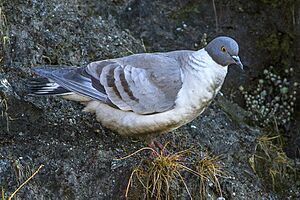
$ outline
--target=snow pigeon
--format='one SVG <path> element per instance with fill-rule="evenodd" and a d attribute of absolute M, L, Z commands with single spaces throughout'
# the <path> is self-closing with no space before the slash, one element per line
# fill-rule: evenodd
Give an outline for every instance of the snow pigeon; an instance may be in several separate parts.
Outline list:
<path fill-rule="evenodd" d="M 146 53 L 136 54 L 124 57 L 93 62 L 84 67 L 50 66 L 35 67 L 32 71 L 45 78 L 36 78 L 30 84 L 31 95 L 60 95 L 67 99 L 82 102 L 85 106 L 84 111 L 95 113 L 98 121 L 104 126 L 123 135 L 133 135 L 137 136 L 142 135 L 164 133 L 175 129 L 191 121 L 202 113 L 219 91 L 223 83 L 227 73 L 228 65 L 232 64 L 236 64 L 243 68 L 243 66 L 238 55 L 239 49 L 237 42 L 233 38 L 221 36 L 214 39 L 205 47 L 197 51 L 187 50 L 181 50 L 162 53 Z"/>

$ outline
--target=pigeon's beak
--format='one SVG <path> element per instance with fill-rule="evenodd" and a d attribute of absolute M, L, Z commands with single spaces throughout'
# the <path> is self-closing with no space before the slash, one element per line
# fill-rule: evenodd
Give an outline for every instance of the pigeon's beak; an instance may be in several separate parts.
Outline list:
<path fill-rule="evenodd" d="M 240 56 L 232 56 L 232 57 L 235 62 L 235 64 L 237 64 L 243 71 L 243 65 L 239 57 Z"/>

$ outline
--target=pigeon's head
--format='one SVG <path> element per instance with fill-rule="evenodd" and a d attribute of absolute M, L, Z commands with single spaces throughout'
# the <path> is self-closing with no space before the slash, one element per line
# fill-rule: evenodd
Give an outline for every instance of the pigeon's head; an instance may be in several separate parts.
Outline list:
<path fill-rule="evenodd" d="M 237 42 L 233 39 L 229 37 L 222 36 L 214 39 L 205 47 L 205 49 L 215 62 L 222 66 L 227 66 L 231 64 L 236 64 L 240 66 L 243 70 L 243 66 L 238 55 L 239 49 Z"/>

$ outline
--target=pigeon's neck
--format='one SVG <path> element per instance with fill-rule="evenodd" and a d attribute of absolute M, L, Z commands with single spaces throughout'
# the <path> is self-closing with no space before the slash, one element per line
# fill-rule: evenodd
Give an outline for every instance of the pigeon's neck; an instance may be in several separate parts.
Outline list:
<path fill-rule="evenodd" d="M 222 66 L 215 62 L 208 53 L 205 49 L 201 49 L 192 53 L 189 57 L 188 64 L 191 70 L 189 71 L 194 71 L 196 75 L 197 76 L 202 79 L 206 80 L 210 80 L 216 83 L 216 85 L 221 85 L 223 82 L 227 73 L 228 66 Z M 214 81 L 217 80 L 219 81 Z"/>
<path fill-rule="evenodd" d="M 199 69 L 200 71 L 204 68 L 222 68 L 222 66 L 221 66 L 214 61 L 205 49 L 200 49 L 200 50 L 193 52 L 188 58 L 188 63 L 189 67 L 190 67 L 198 71 Z"/>
<path fill-rule="evenodd" d="M 204 105 L 207 105 L 217 93 L 220 89 L 227 73 L 227 66 L 224 67 L 216 63 L 208 54 L 204 49 L 202 49 L 189 55 L 187 62 L 183 71 L 183 85 L 181 90 L 178 95 L 178 98 L 176 102 L 177 105 L 184 105 L 181 107 L 185 107 L 186 105 L 190 105 L 192 109 L 197 108 L 197 113 L 202 109 Z"/>

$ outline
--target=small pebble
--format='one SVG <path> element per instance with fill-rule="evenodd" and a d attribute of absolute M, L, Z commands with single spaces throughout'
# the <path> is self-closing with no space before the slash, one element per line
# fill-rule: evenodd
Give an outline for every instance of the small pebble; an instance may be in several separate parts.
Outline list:
<path fill-rule="evenodd" d="M 194 125 L 189 126 L 194 129 L 198 128 Z"/>

